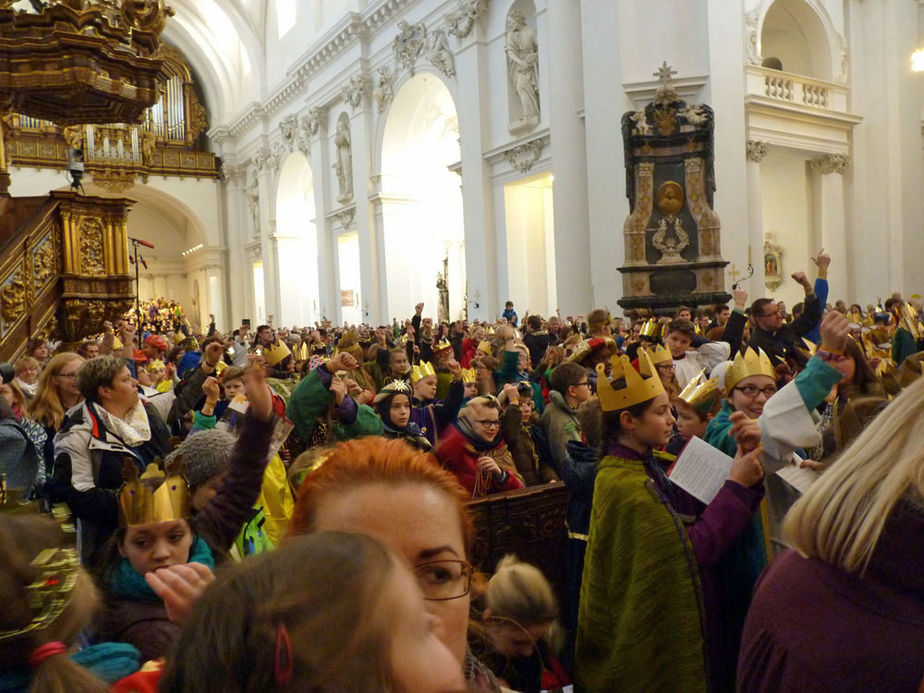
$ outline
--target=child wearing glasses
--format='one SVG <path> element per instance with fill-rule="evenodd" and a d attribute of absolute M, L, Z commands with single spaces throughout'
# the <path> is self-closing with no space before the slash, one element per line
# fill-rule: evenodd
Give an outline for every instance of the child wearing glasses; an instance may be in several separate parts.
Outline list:
<path fill-rule="evenodd" d="M 512 456 L 501 434 L 500 406 L 496 398 L 490 395 L 482 395 L 471 400 L 460 411 L 457 423 L 448 429 L 435 452 L 444 468 L 454 473 L 463 487 L 470 493 L 472 498 L 480 498 L 495 492 L 523 488 L 524 484 L 514 464 Z"/>

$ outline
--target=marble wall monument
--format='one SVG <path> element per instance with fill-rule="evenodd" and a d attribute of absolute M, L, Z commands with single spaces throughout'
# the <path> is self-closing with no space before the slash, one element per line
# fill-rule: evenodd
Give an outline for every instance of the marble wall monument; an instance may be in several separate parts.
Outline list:
<path fill-rule="evenodd" d="M 655 75 L 661 79 L 654 101 L 641 110 L 627 112 L 622 119 L 627 185 L 630 213 L 624 224 L 626 264 L 618 269 L 623 274 L 623 298 L 617 302 L 625 309 L 646 308 L 662 314 L 672 314 L 675 307 L 725 303 L 731 298 L 724 288 L 724 267 L 728 264 L 720 255 L 720 221 L 713 209 L 714 180 L 713 153 L 714 116 L 710 106 L 688 104 L 679 98 L 671 83 L 672 70 L 665 62 Z"/>

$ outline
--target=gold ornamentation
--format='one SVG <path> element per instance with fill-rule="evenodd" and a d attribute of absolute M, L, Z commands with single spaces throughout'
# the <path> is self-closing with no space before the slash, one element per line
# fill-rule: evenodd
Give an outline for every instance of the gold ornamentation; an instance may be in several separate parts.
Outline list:
<path fill-rule="evenodd" d="M 16 322 L 25 312 L 25 284 L 21 267 L 15 270 L 7 279 L 0 290 L 0 312 L 5 328 Z"/>
<path fill-rule="evenodd" d="M 681 254 L 690 244 L 689 234 L 683 229 L 681 219 L 675 216 L 661 218 L 658 223 L 658 230 L 652 235 L 652 246 L 662 254 L 656 264 L 673 264 L 685 261 Z"/>
<path fill-rule="evenodd" d="M 658 208 L 661 213 L 666 216 L 671 216 L 676 214 L 684 207 L 684 195 L 682 187 L 675 181 L 669 180 L 659 186 L 657 194 Z"/>
<path fill-rule="evenodd" d="M 74 149 L 82 149 L 83 147 L 85 129 L 84 126 L 77 125 L 62 127 L 62 135 L 69 148 Z"/>
<path fill-rule="evenodd" d="M 96 169 L 92 173 L 93 182 L 97 184 L 104 189 L 112 193 L 121 194 L 133 187 L 135 183 L 136 171 L 131 168 L 113 168 Z"/>
<path fill-rule="evenodd" d="M 199 101 L 194 91 L 191 87 L 188 87 L 189 95 L 190 113 L 187 114 L 187 128 L 193 142 L 203 132 L 208 128 L 208 115 L 206 109 Z"/>
<path fill-rule="evenodd" d="M 126 24 L 137 30 L 150 32 L 157 35 L 163 31 L 167 18 L 174 15 L 173 9 L 167 6 L 164 0 L 122 0 L 122 17 Z"/>
<path fill-rule="evenodd" d="M 33 255 L 33 288 L 36 295 L 43 289 L 49 279 L 55 275 L 57 270 L 57 264 L 55 256 L 55 247 L 53 238 L 49 235 L 43 243 L 34 250 Z"/>
<path fill-rule="evenodd" d="M 81 223 L 79 229 L 79 255 L 81 259 L 81 274 L 100 275 L 105 274 L 104 253 L 104 233 L 102 224 L 98 219 L 86 218 Z"/>

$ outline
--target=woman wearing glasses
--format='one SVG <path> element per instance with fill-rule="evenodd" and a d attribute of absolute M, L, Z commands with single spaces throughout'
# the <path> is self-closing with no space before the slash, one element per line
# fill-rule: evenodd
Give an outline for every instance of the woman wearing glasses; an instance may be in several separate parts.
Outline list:
<path fill-rule="evenodd" d="M 480 498 L 495 492 L 524 488 L 524 483 L 516 469 L 511 453 L 501 435 L 500 408 L 498 400 L 490 395 L 482 395 L 469 401 L 459 413 L 458 422 L 447 431 L 435 452 L 443 467 L 454 473 L 459 482 L 470 494 L 470 498 Z"/>
<path fill-rule="evenodd" d="M 85 360 L 74 352 L 63 352 L 53 356 L 40 375 L 34 398 L 28 403 L 26 414 L 29 418 L 37 422 L 45 429 L 46 441 L 43 447 L 45 472 L 50 475 L 53 467 L 54 457 L 54 438 L 64 421 L 66 412 L 83 400 L 77 385 L 76 377 L 78 368 Z"/>
<path fill-rule="evenodd" d="M 440 637 L 459 662 L 469 685 L 477 690 L 499 691 L 493 676 L 468 650 L 467 640 L 472 570 L 470 562 L 474 528 L 464 506 L 470 495 L 461 488 L 453 475 L 440 468 L 433 456 L 416 451 L 401 440 L 383 441 L 375 436 L 338 444 L 321 466 L 307 476 L 301 486 L 289 530 L 290 536 L 321 531 L 359 532 L 373 536 L 393 549 L 411 565 L 425 599 L 428 611 L 442 622 Z"/>

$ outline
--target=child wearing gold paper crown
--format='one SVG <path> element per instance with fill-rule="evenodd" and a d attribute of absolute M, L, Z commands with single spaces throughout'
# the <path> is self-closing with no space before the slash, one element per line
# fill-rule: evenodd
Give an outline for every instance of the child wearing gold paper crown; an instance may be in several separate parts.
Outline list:
<path fill-rule="evenodd" d="M 230 547 L 251 513 L 259 492 L 273 428 L 272 395 L 259 372 L 251 371 L 248 375 L 247 392 L 250 406 L 232 455 L 227 476 L 215 496 L 193 519 L 189 519 L 189 498 L 186 483 L 172 468 L 165 473 L 153 463 L 139 479 L 136 472 L 130 475 L 120 494 L 120 527 L 104 548 L 97 572 L 98 583 L 103 591 L 106 608 L 97 630 L 97 639 L 131 643 L 140 651 L 144 660 L 160 658 L 169 650 L 179 633 L 179 628 L 171 619 L 170 610 L 161 597 L 164 591 L 183 583 L 202 579 Z"/>
<path fill-rule="evenodd" d="M 440 402 L 435 399 L 437 388 L 437 375 L 432 365 L 425 360 L 412 367 L 411 382 L 413 391 L 412 408 L 410 420 L 419 426 L 422 434 L 434 447 L 438 444 L 439 436 L 444 429 L 456 420 L 463 401 L 464 389 L 462 369 L 455 360 L 449 360 L 446 365 L 450 369 L 452 380 L 447 397 Z"/>
<path fill-rule="evenodd" d="M 726 483 L 707 507 L 671 483 L 656 460 L 654 451 L 667 443 L 675 420 L 660 378 L 638 374 L 625 356 L 612 359 L 613 383 L 605 377 L 603 364 L 598 365 L 598 392 L 603 412 L 604 455 L 597 470 L 580 597 L 576 651 L 576 671 L 581 691 L 646 690 L 707 690 L 711 682 L 707 673 L 717 664 L 713 642 L 720 642 L 721 626 L 711 570 L 756 511 L 763 492 L 760 448 L 736 455 Z M 648 362 L 648 354 L 642 351 L 639 358 Z"/>

